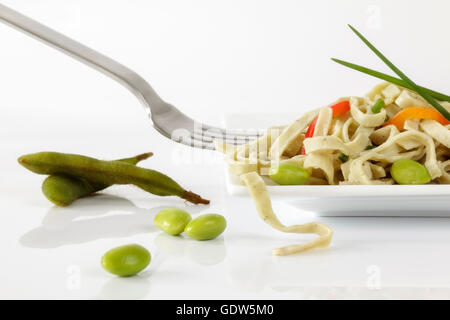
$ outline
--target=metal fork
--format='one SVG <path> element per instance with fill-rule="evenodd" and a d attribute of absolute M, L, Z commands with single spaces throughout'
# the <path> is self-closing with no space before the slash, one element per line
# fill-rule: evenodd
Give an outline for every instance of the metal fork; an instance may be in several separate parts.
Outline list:
<path fill-rule="evenodd" d="M 162 100 L 150 85 L 138 74 L 125 66 L 86 46 L 25 16 L 18 12 L 0 4 L 0 21 L 5 23 L 53 47 L 114 79 L 127 88 L 140 100 L 148 114 L 154 128 L 163 135 L 177 142 L 204 149 L 214 149 L 214 140 L 220 140 L 235 145 L 245 143 L 261 136 L 263 132 L 256 130 L 227 130 L 202 124 L 188 117 L 172 105 Z"/>

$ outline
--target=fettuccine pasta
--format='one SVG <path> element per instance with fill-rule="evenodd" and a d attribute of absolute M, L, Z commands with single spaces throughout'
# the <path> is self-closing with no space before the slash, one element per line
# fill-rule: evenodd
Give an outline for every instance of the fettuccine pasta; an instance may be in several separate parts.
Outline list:
<path fill-rule="evenodd" d="M 330 243 L 333 233 L 332 229 L 326 225 L 321 223 L 315 222 L 300 225 L 286 226 L 281 223 L 273 211 L 270 198 L 264 182 L 260 176 L 254 172 L 250 172 L 241 176 L 242 181 L 248 186 L 250 193 L 255 201 L 258 213 L 262 220 L 277 230 L 288 233 L 301 233 L 305 234 L 312 233 L 319 235 L 319 237 L 305 244 L 291 245 L 273 250 L 273 255 L 289 255 L 302 252 L 314 248 L 323 247 L 327 247 Z"/>
<path fill-rule="evenodd" d="M 231 172 L 238 175 L 255 172 L 263 176 L 268 175 L 268 169 L 275 163 L 294 162 L 309 170 L 311 177 L 306 184 L 315 184 L 319 181 L 332 185 L 365 184 L 377 185 L 384 184 L 396 184 L 390 175 L 390 168 L 395 161 L 401 159 L 409 159 L 420 162 L 429 172 L 433 183 L 448 183 L 448 167 L 445 163 L 449 160 L 450 135 L 449 124 L 413 114 L 403 122 L 398 121 L 399 113 L 408 109 L 412 111 L 417 109 L 435 111 L 430 105 L 413 91 L 388 83 L 381 83 L 363 97 L 350 97 L 342 98 L 330 105 L 306 113 L 291 124 L 284 127 L 269 128 L 265 136 L 248 144 L 236 146 L 217 143 L 217 149 L 227 154 L 227 159 Z M 349 111 L 336 116 L 332 106 L 348 100 Z M 373 113 L 371 108 L 379 98 L 386 104 L 379 112 Z M 313 122 L 315 126 L 313 134 L 307 135 Z M 449 103 L 441 102 L 444 107 L 450 111 Z M 344 162 L 339 159 L 343 154 L 348 160 Z"/>
<path fill-rule="evenodd" d="M 328 246 L 333 233 L 329 226 L 316 222 L 303 225 L 285 226 L 279 221 L 272 209 L 271 202 L 262 176 L 268 176 L 271 168 L 283 164 L 293 164 L 310 173 L 305 184 L 354 185 L 389 185 L 397 183 L 390 170 L 397 161 L 413 161 L 426 172 L 420 183 L 450 184 L 450 122 L 439 113 L 415 92 L 389 83 L 381 83 L 363 97 L 349 97 L 340 99 L 330 105 L 308 112 L 288 126 L 269 128 L 265 136 L 247 144 L 236 146 L 216 142 L 216 149 L 226 154 L 230 171 L 241 177 L 241 181 L 247 186 L 253 198 L 260 217 L 271 226 L 279 231 L 291 233 L 316 233 L 320 237 L 308 243 L 275 249 L 273 253 L 277 255 L 288 255 L 304 251 L 311 248 Z M 450 103 L 440 102 L 445 109 L 450 110 Z"/>

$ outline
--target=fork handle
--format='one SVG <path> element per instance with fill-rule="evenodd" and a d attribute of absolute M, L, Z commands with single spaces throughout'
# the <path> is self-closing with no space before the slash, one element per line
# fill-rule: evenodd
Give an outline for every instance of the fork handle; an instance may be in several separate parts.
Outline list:
<path fill-rule="evenodd" d="M 38 39 L 50 46 L 55 48 L 93 68 L 98 70 L 117 81 L 126 87 L 141 100 L 147 112 L 151 115 L 151 110 L 157 113 L 160 111 L 164 102 L 144 79 L 136 73 L 130 69 L 104 55 L 32 19 L 25 16 L 18 12 L 0 4 L 0 21 L 5 23 L 21 31 L 30 36 Z"/>

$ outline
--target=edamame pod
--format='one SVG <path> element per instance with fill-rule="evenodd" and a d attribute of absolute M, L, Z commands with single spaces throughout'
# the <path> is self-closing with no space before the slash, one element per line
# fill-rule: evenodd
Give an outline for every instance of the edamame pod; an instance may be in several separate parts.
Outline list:
<path fill-rule="evenodd" d="M 68 206 L 76 200 L 102 190 L 110 186 L 106 184 L 90 182 L 88 180 L 63 174 L 54 174 L 56 175 L 51 175 L 45 179 L 42 185 L 42 190 L 47 199 L 58 206 Z M 134 157 L 118 160 L 122 162 L 134 165 L 141 161 L 150 157 L 154 154 L 150 152 L 138 155 Z"/>
<path fill-rule="evenodd" d="M 119 161 L 105 161 L 79 155 L 53 152 L 41 152 L 22 156 L 18 159 L 19 163 L 26 168 L 35 173 L 49 175 L 62 174 L 82 178 L 94 183 L 107 185 L 120 184 L 132 184 L 150 193 L 161 196 L 177 196 L 195 204 L 208 204 L 209 200 L 204 199 L 200 196 L 183 188 L 175 181 L 166 175 L 154 170 L 142 168 L 126 163 Z"/>

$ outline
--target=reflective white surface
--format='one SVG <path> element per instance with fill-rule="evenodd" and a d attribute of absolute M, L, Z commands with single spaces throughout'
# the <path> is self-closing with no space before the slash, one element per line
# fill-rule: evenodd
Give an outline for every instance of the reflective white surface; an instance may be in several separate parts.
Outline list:
<path fill-rule="evenodd" d="M 0 240 L 2 256 L 0 279 L 0 298 L 98 298 L 195 299 L 214 298 L 303 299 L 322 298 L 450 298 L 450 220 L 439 218 L 319 218 L 336 231 L 330 248 L 288 257 L 271 256 L 271 248 L 312 239 L 307 235 L 285 235 L 271 229 L 258 218 L 250 198 L 230 196 L 226 193 L 221 156 L 179 146 L 160 136 L 152 129 L 136 98 L 105 77 L 1 24 L 0 36 L 4 45 L 0 54 L 1 115 L 0 120 Z M 332 1 L 317 1 L 312 7 L 304 8 L 296 1 L 245 1 L 227 4 L 207 1 L 196 1 L 188 5 L 183 1 L 95 1 L 88 5 L 78 1 L 4 0 L 4 4 L 19 10 L 108 54 L 142 73 L 161 95 L 193 117 L 218 125 L 224 112 L 254 111 L 271 112 L 275 106 L 281 111 L 301 113 L 313 106 L 325 104 L 343 94 L 360 94 L 377 82 L 327 63 L 329 55 L 349 57 L 362 63 L 377 65 L 366 50 L 345 29 L 345 23 L 356 21 L 370 37 L 387 46 L 386 54 L 402 57 L 392 46 L 398 39 L 390 32 L 401 33 L 407 44 L 413 32 L 407 34 L 401 21 L 420 17 L 432 7 L 436 16 L 448 11 L 445 1 L 433 1 L 435 7 L 416 1 L 379 1 L 384 13 L 383 29 L 369 29 L 365 24 L 370 1 L 344 1 L 337 5 Z M 175 198 L 159 198 L 128 186 L 112 187 L 99 196 L 81 200 L 67 209 L 55 208 L 39 192 L 43 177 L 28 172 L 16 163 L 18 155 L 45 150 L 79 153 L 107 159 L 119 158 L 151 150 L 155 156 L 141 164 L 169 174 L 183 185 L 213 200 L 209 207 L 186 206 L 194 215 L 215 211 L 226 216 L 229 228 L 215 241 L 201 242 L 165 236 L 152 227 L 152 218 L 160 207 L 187 205 Z M 443 89 L 449 72 L 439 72 L 439 77 L 426 74 L 430 70 L 448 70 L 447 42 L 432 42 L 445 36 L 449 20 L 435 18 L 432 24 L 408 25 L 435 37 L 429 40 L 441 50 L 412 50 L 401 63 L 435 89 Z M 133 242 L 146 246 L 153 255 L 150 267 L 138 277 L 123 279 L 115 278 L 102 270 L 99 263 L 102 254 L 112 247 Z M 313 221 L 313 216 L 276 201 L 275 210 L 286 224 Z M 412 7 L 407 17 L 394 15 L 406 2 Z M 414 61 L 432 56 L 426 68 L 417 69 Z M 320 17 L 315 34 L 303 31 Z M 291 41 L 300 35 L 302 41 Z"/>
<path fill-rule="evenodd" d="M 1 241 L 0 248 L 5 258 L 2 263 L 0 298 L 145 298 L 149 299 L 172 298 L 265 298 L 269 299 L 286 298 L 350 298 L 450 298 L 449 258 L 447 254 L 450 249 L 450 219 L 432 218 L 319 218 L 336 231 L 330 248 L 288 257 L 275 257 L 271 255 L 271 248 L 312 239 L 310 235 L 287 235 L 271 229 L 259 219 L 251 200 L 246 197 L 229 196 L 225 189 L 222 173 L 222 165 L 186 164 L 181 167 L 172 156 L 172 142 L 162 140 L 152 144 L 141 142 L 148 149 L 128 145 L 121 135 L 110 134 L 111 138 L 125 150 L 115 152 L 115 157 L 126 156 L 140 150 L 153 150 L 157 155 L 141 164 L 169 173 L 183 184 L 212 200 L 210 207 L 187 205 L 175 198 L 160 198 L 152 196 L 130 186 L 116 186 L 95 197 L 80 200 L 68 208 L 54 208 L 41 194 L 40 187 L 43 177 L 29 173 L 15 162 L 16 156 L 34 149 L 32 145 L 20 146 L 26 138 L 19 140 L 11 139 L 2 146 L 5 152 L 1 161 L 3 170 L 0 185 L 2 222 L 0 226 Z M 181 237 L 172 237 L 161 233 L 152 224 L 152 219 L 158 210 L 168 206 L 186 207 L 194 216 L 201 213 L 216 212 L 225 215 L 228 221 L 226 232 L 216 240 L 202 243 Z M 127 243 L 138 243 L 147 247 L 154 257 L 147 271 L 134 278 L 118 279 L 103 271 L 99 264 L 100 256 L 110 248 Z M 286 224 L 301 223 L 317 219 L 282 203 L 275 202 L 274 207 Z M 67 141 L 52 141 L 52 150 L 68 150 Z M 97 146 L 83 146 L 83 153 L 100 156 Z M 83 145 L 82 139 L 74 138 L 69 145 Z M 188 151 L 192 158 L 202 155 Z"/>

